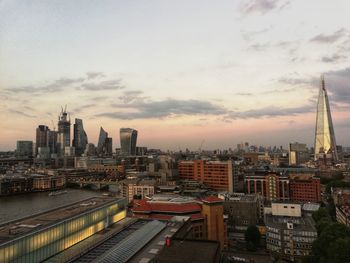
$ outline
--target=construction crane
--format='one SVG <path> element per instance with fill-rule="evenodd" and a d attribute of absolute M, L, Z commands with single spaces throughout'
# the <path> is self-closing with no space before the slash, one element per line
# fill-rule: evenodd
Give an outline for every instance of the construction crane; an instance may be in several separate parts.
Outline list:
<path fill-rule="evenodd" d="M 205 139 L 203 139 L 198 150 L 200 152 L 202 152 L 202 147 L 205 142 Z"/>

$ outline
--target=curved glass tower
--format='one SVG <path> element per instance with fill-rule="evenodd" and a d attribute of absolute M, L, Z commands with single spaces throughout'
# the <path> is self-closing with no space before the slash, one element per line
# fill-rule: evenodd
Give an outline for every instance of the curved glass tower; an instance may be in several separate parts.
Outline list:
<path fill-rule="evenodd" d="M 136 151 L 137 135 L 138 134 L 137 130 L 136 130 L 129 128 L 121 128 L 120 131 L 120 137 L 121 153 L 124 155 L 136 155 Z"/>
<path fill-rule="evenodd" d="M 84 129 L 82 120 L 77 118 L 75 119 L 74 130 L 74 136 L 72 144 L 75 148 L 75 152 L 77 156 L 81 156 L 83 154 L 87 144 L 88 144 L 88 140 L 87 135 Z"/>
<path fill-rule="evenodd" d="M 315 132 L 315 160 L 319 159 L 320 154 L 325 154 L 332 157 L 335 161 L 338 160 L 337 152 L 336 147 L 336 143 L 334 131 L 331 114 L 327 92 L 325 86 L 324 76 L 321 76 L 321 84 L 319 92 L 317 107 L 316 127 Z"/>

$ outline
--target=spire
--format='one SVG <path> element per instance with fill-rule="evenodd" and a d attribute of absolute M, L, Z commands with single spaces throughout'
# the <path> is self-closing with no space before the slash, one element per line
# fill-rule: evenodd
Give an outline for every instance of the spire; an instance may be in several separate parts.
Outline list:
<path fill-rule="evenodd" d="M 326 154 L 328 157 L 331 156 L 335 162 L 338 158 L 336 148 L 336 143 L 334 131 L 331 114 L 327 92 L 326 90 L 324 77 L 325 76 L 321 75 L 320 84 L 320 88 L 318 97 L 317 108 L 316 124 L 315 133 L 315 161 L 319 158 L 320 154 Z"/>

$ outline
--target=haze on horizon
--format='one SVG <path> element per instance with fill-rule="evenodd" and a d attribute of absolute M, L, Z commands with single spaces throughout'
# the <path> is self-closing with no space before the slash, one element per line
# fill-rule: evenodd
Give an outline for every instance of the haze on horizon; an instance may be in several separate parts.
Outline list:
<path fill-rule="evenodd" d="M 329 1 L 275 0 L 215 1 L 203 0 L 100 1 L 66 0 L 38 1 L 0 0 L 0 150 L 15 149 L 16 140 L 35 140 L 35 129 L 40 123 L 52 127 L 52 119 L 57 126 L 57 118 L 62 106 L 67 105 L 73 124 L 76 117 L 82 119 L 90 142 L 96 143 L 100 125 L 112 136 L 115 148 L 119 146 L 119 127 L 131 127 L 139 130 L 138 145 L 164 149 L 197 149 L 205 139 L 203 149 L 234 148 L 237 143 L 244 141 L 259 145 L 286 145 L 290 142 L 299 141 L 312 146 L 314 137 L 316 104 L 320 75 L 324 73 L 330 101 L 337 143 L 349 147 L 350 117 L 350 67 L 348 63 L 350 52 L 350 2 L 345 0 Z"/>

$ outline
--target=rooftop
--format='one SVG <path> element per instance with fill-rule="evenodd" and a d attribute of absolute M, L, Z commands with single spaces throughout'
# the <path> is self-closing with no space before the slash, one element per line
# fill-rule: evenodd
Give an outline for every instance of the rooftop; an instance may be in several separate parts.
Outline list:
<path fill-rule="evenodd" d="M 165 247 L 154 260 L 154 262 L 159 263 L 198 263 L 215 262 L 218 257 L 220 246 L 219 242 L 215 241 L 191 240 L 180 240 L 172 239 L 169 247 Z"/>
<path fill-rule="evenodd" d="M 84 200 L 74 203 L 52 210 L 21 219 L 13 221 L 0 225 L 0 245 L 6 242 L 19 237 L 20 236 L 36 231 L 53 224 L 61 221 L 75 216 L 107 204 L 112 203 L 119 199 L 108 197 L 95 197 Z"/>
<path fill-rule="evenodd" d="M 195 201 L 191 202 L 182 203 L 167 201 L 169 202 L 161 202 L 142 200 L 139 201 L 135 200 L 135 203 L 133 209 L 132 209 L 134 213 L 158 213 L 156 212 L 165 213 L 188 213 L 199 212 L 201 211 L 201 207 L 198 203 L 194 202 Z"/>
<path fill-rule="evenodd" d="M 304 231 L 317 232 L 316 228 L 315 227 L 315 223 L 311 216 L 294 217 L 280 216 L 274 216 L 270 214 L 266 214 L 266 226 L 268 227 L 272 227 L 282 229 L 288 229 L 287 227 L 287 223 L 293 223 L 293 230 L 296 231 Z"/>

